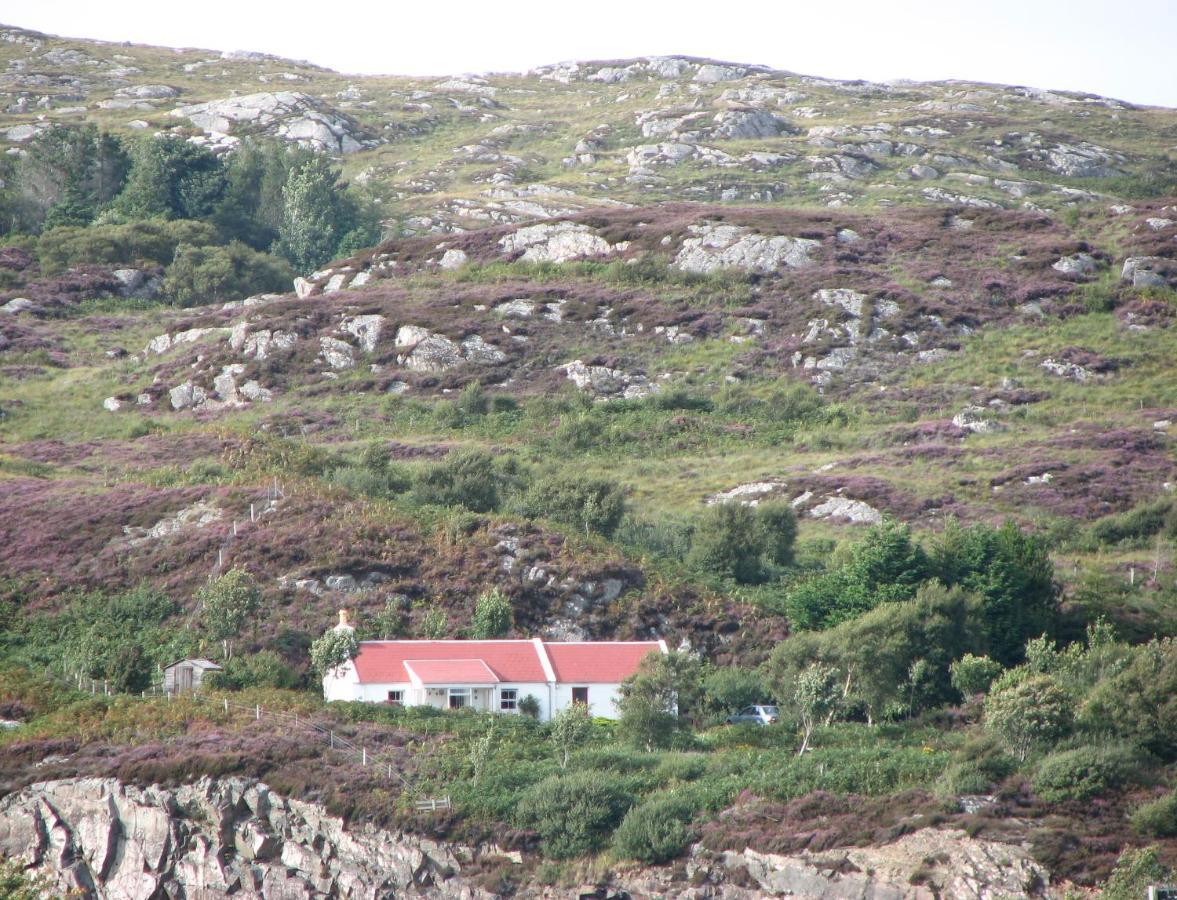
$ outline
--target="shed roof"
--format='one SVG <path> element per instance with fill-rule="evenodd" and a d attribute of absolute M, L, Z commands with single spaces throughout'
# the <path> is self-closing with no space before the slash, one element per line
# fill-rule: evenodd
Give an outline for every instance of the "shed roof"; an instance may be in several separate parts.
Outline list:
<path fill-rule="evenodd" d="M 221 671 L 224 667 L 212 661 L 204 658 L 186 658 L 174 662 L 164 667 L 166 671 L 181 665 L 186 664 L 206 671 L 211 670 Z"/>

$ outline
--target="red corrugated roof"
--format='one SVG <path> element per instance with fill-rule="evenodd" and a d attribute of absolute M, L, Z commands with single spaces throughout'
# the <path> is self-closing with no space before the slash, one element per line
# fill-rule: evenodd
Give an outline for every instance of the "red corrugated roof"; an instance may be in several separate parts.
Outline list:
<path fill-rule="evenodd" d="M 481 660 L 499 680 L 506 682 L 522 682 L 543 683 L 548 680 L 534 642 L 525 640 L 475 641 L 460 640 L 424 641 L 366 641 L 360 643 L 360 652 L 354 659 L 360 683 L 409 683 L 411 679 L 403 664 L 407 660 L 451 661 L 460 660 Z"/>
<path fill-rule="evenodd" d="M 544 644 L 555 672 L 557 681 L 566 684 L 619 683 L 636 672 L 642 659 L 652 652 L 662 652 L 659 641 L 645 642 L 586 642 L 548 643 Z"/>
<path fill-rule="evenodd" d="M 469 684 L 494 684 L 501 681 L 482 659 L 439 660 L 426 660 L 414 659 L 403 661 L 405 669 L 424 685 Z"/>

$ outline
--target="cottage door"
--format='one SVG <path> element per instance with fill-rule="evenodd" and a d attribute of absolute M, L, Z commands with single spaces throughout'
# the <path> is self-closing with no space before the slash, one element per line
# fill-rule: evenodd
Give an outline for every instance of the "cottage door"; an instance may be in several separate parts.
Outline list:
<path fill-rule="evenodd" d="M 177 692 L 190 692 L 193 688 L 193 669 L 189 666 L 184 666 L 177 669 Z"/>

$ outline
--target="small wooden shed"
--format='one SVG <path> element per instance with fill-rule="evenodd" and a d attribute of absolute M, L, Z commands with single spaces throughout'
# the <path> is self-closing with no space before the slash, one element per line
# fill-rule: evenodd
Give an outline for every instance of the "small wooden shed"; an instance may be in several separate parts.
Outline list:
<path fill-rule="evenodd" d="M 203 678 L 207 672 L 222 671 L 222 666 L 210 660 L 202 658 L 189 658 L 177 661 L 164 668 L 164 691 L 170 693 L 182 693 L 196 691 L 201 688 Z"/>

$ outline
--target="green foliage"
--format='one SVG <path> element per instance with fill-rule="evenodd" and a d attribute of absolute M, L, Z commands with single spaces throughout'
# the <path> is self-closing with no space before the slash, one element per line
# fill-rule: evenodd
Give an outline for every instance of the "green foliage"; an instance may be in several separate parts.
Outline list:
<path fill-rule="evenodd" d="M 310 652 L 312 669 L 321 677 L 330 674 L 355 656 L 358 651 L 358 643 L 354 631 L 348 628 L 334 628 L 329 630 L 313 642 Z"/>
<path fill-rule="evenodd" d="M 389 640 L 403 637 L 406 633 L 408 623 L 406 613 L 407 599 L 399 596 L 395 596 L 388 599 L 381 610 L 373 616 L 368 630 L 373 638 L 379 640 Z"/>
<path fill-rule="evenodd" d="M 582 530 L 586 533 L 594 532 L 608 536 L 615 531 L 624 513 L 624 495 L 621 486 L 609 480 L 576 474 L 556 474 L 540 479 L 531 485 L 523 500 L 524 514 L 535 517 L 541 517 Z"/>
<path fill-rule="evenodd" d="M 285 261 L 266 253 L 260 253 L 236 240 L 226 247 L 196 247 L 185 245 L 178 247 L 164 283 L 165 291 L 178 306 L 199 306 L 240 299 L 251 294 L 283 292 L 290 287 L 293 274 Z"/>
<path fill-rule="evenodd" d="M 1056 617 L 1059 591 L 1045 541 L 1020 529 L 1012 522 L 1006 522 L 999 530 L 978 524 L 964 530 L 950 521 L 934 553 L 935 569 L 944 584 L 961 586 L 984 597 L 986 641 L 991 657 L 1005 665 L 1017 663 L 1026 639 L 1051 631 Z"/>
<path fill-rule="evenodd" d="M 660 864 L 681 855 L 692 837 L 688 825 L 695 811 L 689 801 L 673 794 L 647 798 L 627 812 L 614 834 L 612 848 L 615 856 L 652 864 Z"/>
<path fill-rule="evenodd" d="M 1174 874 L 1160 862 L 1157 847 L 1123 849 L 1111 875 L 1102 887 L 1100 895 L 1101 900 L 1139 900 L 1147 895 L 1148 886 L 1168 882 Z"/>
<path fill-rule="evenodd" d="M 952 686 L 966 699 L 987 692 L 991 684 L 1003 671 L 1001 664 L 984 656 L 976 656 L 971 653 L 967 653 L 950 666 Z"/>
<path fill-rule="evenodd" d="M 1085 698 L 1080 713 L 1080 724 L 1093 733 L 1111 735 L 1145 749 L 1167 761 L 1177 760 L 1177 645 L 1169 638 L 1135 648 L 1121 669 L 1098 683 Z"/>
<path fill-rule="evenodd" d="M 24 146 L 24 153 L 16 165 L 13 180 L 16 187 L 16 216 L 19 227 L 31 232 L 62 226 L 83 226 L 89 224 L 101 208 L 110 202 L 123 187 L 129 165 L 129 159 L 119 139 L 113 135 L 100 131 L 92 124 L 75 126 L 59 125 L 40 132 Z"/>
<path fill-rule="evenodd" d="M 1071 701 L 1050 676 L 1040 675 L 1013 677 L 1017 673 L 1008 673 L 995 682 L 984 703 L 984 723 L 1020 761 L 1024 761 L 1032 751 L 1051 744 L 1067 734 L 1072 725 L 1073 713 Z"/>
<path fill-rule="evenodd" d="M 1131 822 L 1135 831 L 1144 837 L 1167 838 L 1177 837 L 1177 793 L 1172 791 L 1157 799 L 1143 804 L 1132 813 Z"/>
<path fill-rule="evenodd" d="M 541 710 L 539 700 L 533 694 L 529 694 L 518 701 L 518 707 L 521 714 L 533 720 L 538 720 Z"/>
<path fill-rule="evenodd" d="M 284 260 L 252 249 L 240 242 L 234 241 L 224 247 L 180 245 L 168 270 L 165 282 L 165 291 L 176 304 L 182 306 L 204 305 L 242 298 L 255 293 L 288 291 L 293 274 Z"/>
<path fill-rule="evenodd" d="M 667 654 L 650 654 L 642 662 L 637 673 L 624 681 L 619 688 L 617 734 L 624 742 L 651 751 L 656 748 L 669 746 L 682 723 L 678 715 L 689 712 L 699 698 L 702 670 L 698 661 L 685 654 L 674 652 Z"/>
<path fill-rule="evenodd" d="M 418 503 L 446 506 L 461 506 L 475 512 L 489 512 L 497 509 L 504 498 L 499 486 L 506 486 L 508 491 L 518 473 L 514 460 L 499 461 L 490 453 L 477 449 L 454 450 L 443 460 L 421 473 L 413 486 L 412 493 Z"/>
<path fill-rule="evenodd" d="M 515 812 L 516 824 L 538 832 L 545 856 L 559 859 L 583 855 L 600 849 L 607 843 L 609 835 L 633 803 L 632 795 L 625 785 L 598 772 L 577 772 L 545 779 L 525 791 L 519 799 Z"/>
<path fill-rule="evenodd" d="M 930 561 L 920 545 L 913 541 L 908 526 L 891 520 L 887 520 L 868 531 L 863 540 L 852 548 L 848 562 L 830 572 L 801 583 L 788 593 L 786 603 L 790 617 L 799 628 L 826 628 L 854 617 L 882 603 L 912 599 L 919 585 L 931 576 Z"/>
<path fill-rule="evenodd" d="M 227 158 L 225 164 L 225 189 L 212 219 L 226 240 L 238 240 L 258 250 L 268 250 L 278 240 L 284 207 L 283 190 L 292 169 L 301 165 L 315 154 L 313 150 L 289 145 L 279 140 L 248 140 L 241 143 Z"/>
<path fill-rule="evenodd" d="M 7 900 L 43 900 L 51 896 L 52 886 L 48 879 L 35 873 L 28 872 L 20 861 L 0 858 L 0 896 Z"/>
<path fill-rule="evenodd" d="M 216 578 L 197 592 L 196 597 L 202 612 L 202 618 L 211 638 L 225 642 L 226 657 L 230 656 L 230 641 L 240 633 L 244 624 L 259 610 L 261 597 L 260 591 L 252 576 L 245 570 L 235 567 Z"/>
<path fill-rule="evenodd" d="M 221 672 L 211 672 L 206 675 L 204 680 L 206 685 L 215 689 L 240 690 L 254 688 L 294 689 L 299 681 L 297 674 L 278 654 L 271 650 L 263 650 L 246 656 L 236 656 L 225 661 Z"/>
<path fill-rule="evenodd" d="M 708 669 L 703 677 L 702 688 L 703 707 L 713 718 L 720 719 L 749 705 L 768 702 L 768 691 L 760 674 L 756 671 L 735 666 L 723 666 Z"/>
<path fill-rule="evenodd" d="M 985 794 L 991 792 L 994 787 L 1017 770 L 1017 762 L 1005 752 L 1001 744 L 993 735 L 982 733 L 973 736 L 961 746 L 940 778 L 941 790 L 952 796 L 967 794 Z"/>
<path fill-rule="evenodd" d="M 836 711 L 841 694 L 839 674 L 833 667 L 813 662 L 799 673 L 793 681 L 791 692 L 787 695 L 798 716 L 802 731 L 802 742 L 798 751 L 799 756 L 808 749 L 814 729 Z"/>
<path fill-rule="evenodd" d="M 481 594 L 476 600 L 474 613 L 471 622 L 471 637 L 482 639 L 502 637 L 510 631 L 513 623 L 513 614 L 509 599 L 497 587 Z"/>
<path fill-rule="evenodd" d="M 186 220 L 167 221 L 155 219 L 122 224 L 96 225 L 88 227 L 59 227 L 45 231 L 37 241 L 36 254 L 43 271 L 52 274 L 83 263 L 132 264 L 143 262 L 166 265 L 172 262 L 179 246 L 206 247 L 220 243 L 215 227 L 206 223 Z"/>
<path fill-rule="evenodd" d="M 209 150 L 177 137 L 152 138 L 141 139 L 133 149 L 131 170 L 125 186 L 112 205 L 112 214 L 123 221 L 154 218 L 177 219 L 201 219 L 209 217 L 216 211 L 225 189 L 225 175 L 222 161 Z"/>
<path fill-rule="evenodd" d="M 586 742 L 592 732 L 592 724 L 588 709 L 584 704 L 574 703 L 556 712 L 552 719 L 550 726 L 551 740 L 559 752 L 561 769 L 567 769 L 570 753 Z"/>
<path fill-rule="evenodd" d="M 844 695 L 841 702 L 846 711 L 861 712 L 869 722 L 899 714 L 910 714 L 926 706 L 951 699 L 950 666 L 965 654 L 982 648 L 982 609 L 980 599 L 961 590 L 930 583 L 921 587 L 912 601 L 888 603 L 826 631 L 799 633 L 776 647 L 767 667 L 768 679 L 779 699 L 788 696 L 798 675 L 814 662 L 834 667 L 842 680 Z M 920 684 L 913 684 L 910 676 L 915 664 L 922 662 Z"/>
<path fill-rule="evenodd" d="M 1177 507 L 1171 498 L 1166 497 L 1137 507 L 1124 513 L 1105 517 L 1092 524 L 1090 531 L 1092 539 L 1100 545 L 1113 545 L 1130 542 L 1135 543 L 1162 534 L 1170 539 L 1177 537 Z"/>
<path fill-rule="evenodd" d="M 421 618 L 419 629 L 420 636 L 427 639 L 441 639 L 446 637 L 449 629 L 448 615 L 440 605 L 434 604 L 427 608 Z"/>
<path fill-rule="evenodd" d="M 699 571 L 716 574 L 746 584 L 762 583 L 769 575 L 769 564 L 786 565 L 791 563 L 796 531 L 796 521 L 792 509 L 784 504 L 769 504 L 753 507 L 738 503 L 719 503 L 708 508 L 699 519 L 693 532 L 687 562 Z"/>
<path fill-rule="evenodd" d="M 373 225 L 361 222 L 359 206 L 354 198 L 339 181 L 341 173 L 326 156 L 315 154 L 298 160 L 290 169 L 282 191 L 283 209 L 276 249 L 301 272 L 308 272 L 337 256 L 376 242 L 378 235 Z"/>
<path fill-rule="evenodd" d="M 1063 802 L 1069 800 L 1084 800 L 1103 795 L 1132 782 L 1139 776 L 1142 761 L 1139 753 L 1122 746 L 1087 746 L 1048 755 L 1040 763 L 1033 780 L 1034 791 L 1047 802 Z"/>

